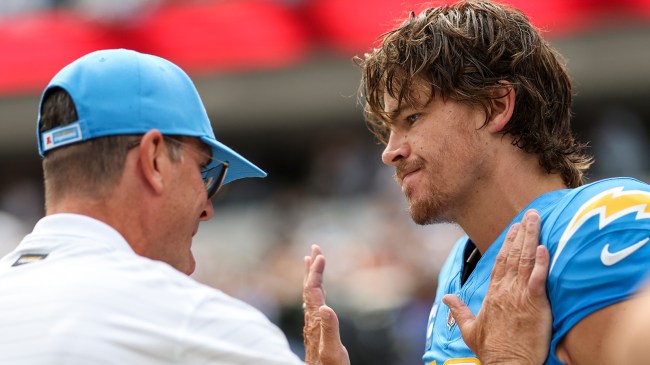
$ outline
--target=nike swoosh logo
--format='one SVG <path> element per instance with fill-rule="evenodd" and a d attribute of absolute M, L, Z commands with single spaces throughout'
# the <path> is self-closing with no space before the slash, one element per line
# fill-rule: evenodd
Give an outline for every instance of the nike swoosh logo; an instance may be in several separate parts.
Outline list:
<path fill-rule="evenodd" d="M 619 262 L 627 257 L 645 245 L 650 239 L 650 238 L 646 238 L 633 245 L 619 251 L 613 253 L 609 251 L 609 244 L 606 244 L 601 252 L 601 260 L 603 264 L 607 266 L 611 266 Z"/>

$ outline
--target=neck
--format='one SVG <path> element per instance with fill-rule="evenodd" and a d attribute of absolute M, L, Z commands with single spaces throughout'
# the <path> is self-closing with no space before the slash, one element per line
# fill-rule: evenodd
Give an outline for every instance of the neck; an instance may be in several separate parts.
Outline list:
<path fill-rule="evenodd" d="M 456 216 L 456 220 L 482 253 L 486 251 L 517 214 L 536 198 L 545 193 L 567 188 L 559 174 L 548 174 L 538 164 L 537 156 L 525 153 L 517 148 L 516 153 L 505 154 L 497 159 L 491 174 L 485 181 L 481 180 L 481 188 L 477 190 L 464 206 L 461 206 Z"/>
<path fill-rule="evenodd" d="M 112 227 L 121 234 L 137 253 L 139 243 L 143 242 L 146 235 L 142 227 L 146 227 L 141 220 L 148 215 L 141 209 L 146 205 L 137 203 L 139 201 L 138 197 L 128 194 L 128 190 L 118 188 L 105 197 L 100 198 L 96 197 L 90 197 L 86 194 L 70 193 L 66 194 L 58 200 L 47 202 L 46 215 L 62 213 L 67 213 L 84 215 L 101 221 Z"/>
<path fill-rule="evenodd" d="M 65 213 L 84 215 L 101 221 L 113 227 L 126 237 L 127 229 L 120 224 L 124 219 L 117 219 L 117 217 L 123 217 L 123 212 L 116 208 L 119 204 L 119 198 L 115 199 L 99 199 L 82 194 L 69 193 L 64 197 L 53 202 L 47 202 L 46 215 Z"/>

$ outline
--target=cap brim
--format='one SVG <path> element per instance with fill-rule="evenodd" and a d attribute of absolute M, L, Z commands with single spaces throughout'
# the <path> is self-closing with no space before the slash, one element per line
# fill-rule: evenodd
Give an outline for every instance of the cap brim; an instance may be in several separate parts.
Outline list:
<path fill-rule="evenodd" d="M 200 139 L 212 148 L 212 157 L 219 161 L 228 162 L 229 167 L 223 183 L 225 184 L 238 179 L 255 177 L 262 178 L 267 176 L 267 173 L 224 144 L 214 139 L 202 136 Z"/>

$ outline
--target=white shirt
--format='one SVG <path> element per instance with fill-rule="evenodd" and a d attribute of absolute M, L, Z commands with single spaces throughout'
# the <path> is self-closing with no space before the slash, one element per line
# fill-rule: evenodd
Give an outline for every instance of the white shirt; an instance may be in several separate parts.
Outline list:
<path fill-rule="evenodd" d="M 31 234 L 27 235 L 15 250 L 0 260 L 0 365 L 69 365 L 110 364 L 131 365 L 176 364 L 302 364 L 301 360 L 290 351 L 285 335 L 258 310 L 217 290 L 201 284 L 164 263 L 147 259 L 136 254 L 121 235 L 110 226 L 86 216 L 67 214 L 46 216 L 38 222 Z M 16 266 L 16 262 L 30 262 Z"/>

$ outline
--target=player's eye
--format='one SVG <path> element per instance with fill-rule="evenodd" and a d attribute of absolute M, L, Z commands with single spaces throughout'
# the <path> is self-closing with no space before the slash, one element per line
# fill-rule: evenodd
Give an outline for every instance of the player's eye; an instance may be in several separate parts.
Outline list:
<path fill-rule="evenodd" d="M 414 114 L 413 114 L 406 117 L 406 121 L 410 124 L 416 123 L 415 122 L 419 119 L 421 115 L 418 113 Z"/>

